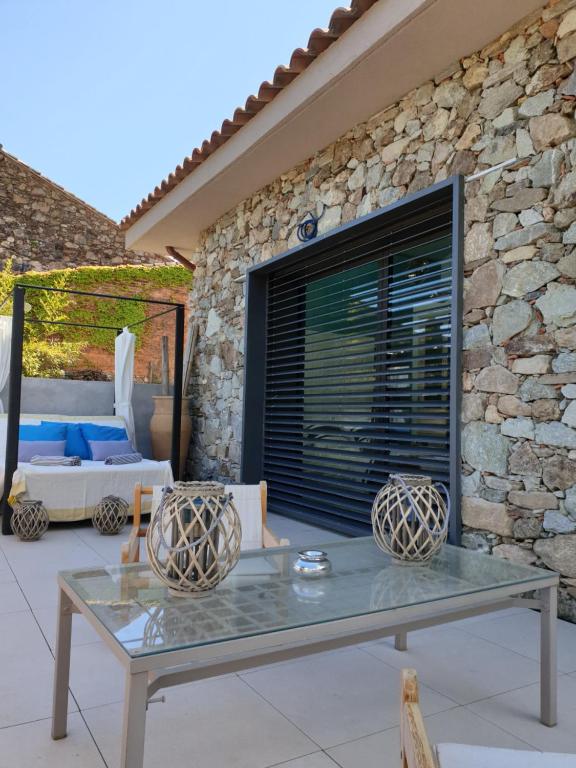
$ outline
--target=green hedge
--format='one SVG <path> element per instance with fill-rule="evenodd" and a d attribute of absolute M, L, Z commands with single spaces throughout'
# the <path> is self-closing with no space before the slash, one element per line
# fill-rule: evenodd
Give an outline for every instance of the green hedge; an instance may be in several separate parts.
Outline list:
<path fill-rule="evenodd" d="M 161 266 L 132 266 L 94 267 L 90 266 L 44 272 L 28 272 L 16 278 L 19 283 L 51 287 L 56 286 L 74 290 L 115 294 L 124 297 L 149 298 L 155 288 L 170 288 L 191 287 L 192 277 L 190 271 L 178 265 Z M 153 312 L 153 306 L 137 302 L 117 301 L 109 299 L 72 296 L 64 311 L 66 320 L 72 322 L 102 324 L 120 328 L 140 321 Z M 77 329 L 60 326 L 57 331 L 63 339 L 113 351 L 115 334 L 111 330 L 83 328 Z M 39 302 L 42 294 L 30 291 L 27 295 L 27 301 L 36 309 L 40 309 Z M 137 347 L 147 326 L 144 324 L 133 329 L 137 337 Z M 42 316 L 43 312 L 37 311 L 38 316 Z"/>

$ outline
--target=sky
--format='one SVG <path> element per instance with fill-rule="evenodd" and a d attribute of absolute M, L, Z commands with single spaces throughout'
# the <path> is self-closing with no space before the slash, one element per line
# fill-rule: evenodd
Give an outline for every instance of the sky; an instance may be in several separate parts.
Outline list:
<path fill-rule="evenodd" d="M 326 27 L 338 0 L 159 0 L 0 0 L 2 94 L 0 98 L 0 144 L 9 152 L 119 222 L 127 213 L 228 117 L 267 79 L 271 79 L 277 64 L 287 64 L 293 49 L 306 46 L 310 32 L 316 27 Z"/>

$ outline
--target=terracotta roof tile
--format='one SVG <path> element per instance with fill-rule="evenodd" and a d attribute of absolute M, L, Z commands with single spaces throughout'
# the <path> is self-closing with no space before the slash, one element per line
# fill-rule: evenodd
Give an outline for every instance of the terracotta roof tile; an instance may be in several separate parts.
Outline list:
<path fill-rule="evenodd" d="M 244 106 L 236 109 L 231 119 L 225 119 L 219 130 L 213 132 L 209 140 L 205 140 L 200 148 L 195 148 L 190 155 L 165 179 L 122 220 L 120 227 L 125 230 L 133 224 L 179 183 L 197 168 L 201 163 L 247 123 L 270 102 L 367 11 L 378 0 L 352 0 L 351 8 L 338 8 L 333 12 L 327 29 L 315 29 L 310 35 L 306 49 L 298 48 L 293 51 L 288 66 L 278 66 L 271 81 L 264 81 L 260 86 L 256 95 L 249 96 Z"/>

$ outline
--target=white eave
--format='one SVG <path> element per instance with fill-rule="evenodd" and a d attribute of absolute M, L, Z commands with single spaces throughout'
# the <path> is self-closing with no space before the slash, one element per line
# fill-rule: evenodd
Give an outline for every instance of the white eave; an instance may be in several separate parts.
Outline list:
<path fill-rule="evenodd" d="M 357 21 L 271 102 L 131 226 L 126 231 L 126 246 L 131 249 L 161 253 L 167 244 L 185 252 L 194 251 L 200 233 L 235 205 L 337 139 L 352 127 L 392 104 L 409 91 L 444 70 L 460 58 L 482 48 L 522 18 L 543 5 L 543 0 L 380 0 Z"/>

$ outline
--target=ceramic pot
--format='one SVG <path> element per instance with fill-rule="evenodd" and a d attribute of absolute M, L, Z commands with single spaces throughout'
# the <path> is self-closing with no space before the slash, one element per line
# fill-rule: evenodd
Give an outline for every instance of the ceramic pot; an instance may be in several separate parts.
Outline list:
<path fill-rule="evenodd" d="M 152 452 L 154 460 L 169 460 L 171 456 L 173 395 L 153 395 L 154 411 L 150 423 L 150 430 L 152 446 Z M 192 427 L 189 409 L 190 403 L 190 398 L 182 398 L 181 423 L 180 462 L 180 477 L 183 476 L 191 435 Z"/>

